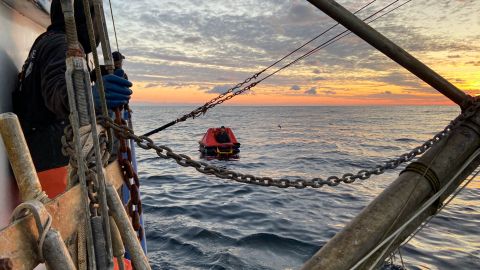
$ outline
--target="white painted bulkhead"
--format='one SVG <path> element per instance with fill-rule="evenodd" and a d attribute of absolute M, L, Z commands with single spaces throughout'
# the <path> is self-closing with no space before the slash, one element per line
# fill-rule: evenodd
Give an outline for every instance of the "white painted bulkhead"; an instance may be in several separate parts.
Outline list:
<path fill-rule="evenodd" d="M 50 0 L 0 0 L 0 108 L 0 113 L 12 111 L 11 100 L 11 94 L 15 85 L 17 75 L 24 61 L 35 38 L 44 31 L 49 22 L 49 16 L 44 10 L 50 4 Z M 18 202 L 16 188 L 9 166 L 4 147 L 3 142 L 0 137 L 0 199 L 1 203 L 0 208 L 0 229 L 6 226 L 8 223 L 11 212 Z"/>

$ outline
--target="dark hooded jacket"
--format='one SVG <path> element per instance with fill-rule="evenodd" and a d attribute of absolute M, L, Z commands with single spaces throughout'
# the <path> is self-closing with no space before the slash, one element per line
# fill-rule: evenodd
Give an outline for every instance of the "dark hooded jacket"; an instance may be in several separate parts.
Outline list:
<path fill-rule="evenodd" d="M 59 0 L 53 0 L 51 7 L 51 23 L 46 32 L 40 35 L 35 41 L 23 66 L 16 89 L 13 93 L 14 112 L 18 115 L 37 171 L 42 171 L 67 165 L 69 160 L 61 153 L 61 139 L 64 127 L 68 124 L 69 106 L 65 79 L 66 63 L 65 65 L 67 46 L 63 14 Z M 83 11 L 83 1 L 75 1 L 75 15 L 79 40 L 87 54 L 91 51 L 89 44 L 85 17 Z"/>

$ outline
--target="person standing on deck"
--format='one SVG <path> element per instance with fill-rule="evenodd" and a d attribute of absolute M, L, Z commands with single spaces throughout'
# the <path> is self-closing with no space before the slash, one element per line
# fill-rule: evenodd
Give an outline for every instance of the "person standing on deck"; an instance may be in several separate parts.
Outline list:
<path fill-rule="evenodd" d="M 67 180 L 67 166 L 70 159 L 63 155 L 61 150 L 62 146 L 61 139 L 65 127 L 69 122 L 69 105 L 65 79 L 66 63 L 65 65 L 67 47 L 64 18 L 61 5 L 59 0 L 52 0 L 50 13 L 51 23 L 46 32 L 40 35 L 34 42 L 20 74 L 17 86 L 13 94 L 13 100 L 14 112 L 18 115 L 35 166 L 42 186 L 46 193 L 51 198 L 65 191 Z M 127 103 L 133 91 L 129 89 L 132 85 L 130 81 L 122 78 L 124 71 L 120 69 L 115 73 L 121 76 L 109 75 L 103 76 L 107 101 L 107 106 L 111 109 L 121 106 Z M 91 50 L 83 6 L 83 1 L 74 1 L 75 18 L 76 22 L 78 39 L 85 53 L 90 54 Z M 92 89 L 97 104 L 99 104 L 98 91 L 94 85 Z M 94 13 L 93 6 L 90 6 L 91 13 Z"/>
<path fill-rule="evenodd" d="M 114 51 L 113 53 L 112 51 L 112 55 L 114 62 L 114 66 L 115 70 L 119 69 L 123 69 L 123 59 L 125 59 L 125 56 L 123 55 L 118 51 Z M 126 73 L 124 73 L 123 78 L 127 80 L 128 80 L 128 77 Z"/>
<path fill-rule="evenodd" d="M 126 57 L 119 52 L 118 51 L 114 51 L 113 53 L 112 51 L 112 56 L 114 63 L 114 71 L 118 71 L 117 72 L 116 74 L 120 75 L 121 72 L 116 70 L 123 70 L 123 60 Z M 108 72 L 105 65 L 100 65 L 100 69 L 102 76 L 108 74 Z M 96 73 L 93 69 L 90 73 L 90 77 L 92 82 L 96 82 Z M 128 81 L 128 77 L 126 73 L 123 73 L 122 77 Z"/>

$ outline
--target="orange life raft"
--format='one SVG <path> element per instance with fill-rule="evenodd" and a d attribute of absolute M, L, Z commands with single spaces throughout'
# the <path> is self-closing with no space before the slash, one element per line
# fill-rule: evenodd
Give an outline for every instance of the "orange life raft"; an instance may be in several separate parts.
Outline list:
<path fill-rule="evenodd" d="M 231 156 L 236 155 L 241 151 L 239 150 L 240 144 L 237 140 L 235 136 L 230 128 L 225 128 L 226 133 L 228 136 L 229 142 L 218 142 L 217 137 L 220 134 L 221 128 L 209 128 L 203 137 L 199 142 L 200 147 L 199 150 L 203 155 L 212 156 Z"/>

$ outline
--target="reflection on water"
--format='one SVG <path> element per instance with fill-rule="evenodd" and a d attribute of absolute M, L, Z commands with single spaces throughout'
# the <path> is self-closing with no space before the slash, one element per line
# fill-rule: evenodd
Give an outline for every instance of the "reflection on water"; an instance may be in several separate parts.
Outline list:
<path fill-rule="evenodd" d="M 318 189 L 284 189 L 247 185 L 200 174 L 195 169 L 180 167 L 173 162 L 156 158 L 155 153 L 138 150 L 138 154 L 150 258 L 154 269 L 297 269 L 391 182 L 398 175 L 399 170 L 352 184 Z M 367 168 L 406 152 L 422 143 L 444 128 L 459 112 L 455 107 L 219 107 L 202 117 L 181 123 L 152 137 L 156 142 L 171 147 L 175 152 L 199 159 L 198 142 L 209 127 L 228 126 L 232 127 L 238 140 L 242 145 L 241 159 L 235 160 L 201 159 L 215 166 L 260 176 L 299 178 L 328 177 Z M 478 269 L 480 264 L 480 231 L 479 180 L 465 190 L 437 217 L 401 251 L 408 269 Z M 189 107 L 148 107 L 136 106 L 134 112 L 136 133 L 143 133 L 172 120 L 189 111 Z"/>

